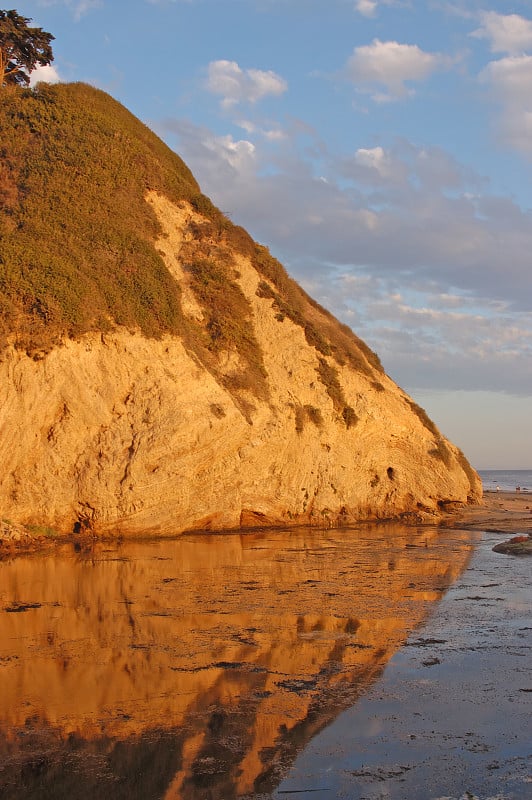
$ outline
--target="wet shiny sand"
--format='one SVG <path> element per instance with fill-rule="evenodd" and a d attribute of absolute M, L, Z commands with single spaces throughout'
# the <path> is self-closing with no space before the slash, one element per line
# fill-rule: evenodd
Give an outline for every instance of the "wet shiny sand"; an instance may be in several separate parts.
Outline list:
<path fill-rule="evenodd" d="M 354 707 L 347 710 L 308 746 L 273 796 L 275 798 L 297 797 L 328 798 L 411 800 L 474 800 L 526 800 L 532 796 L 532 621 L 531 558 L 497 555 L 491 549 L 502 537 L 485 533 L 467 569 L 435 608 L 428 621 L 409 636 L 407 643 L 389 662 L 380 681 L 368 690 Z"/>
<path fill-rule="evenodd" d="M 355 703 L 380 678 L 387 663 L 419 626 L 466 567 L 478 534 L 473 532 L 387 525 L 340 531 L 297 530 L 239 534 L 185 536 L 175 540 L 100 544 L 82 553 L 67 545 L 52 554 L 34 554 L 0 562 L 0 796 L 7 799 L 96 798 L 225 800 L 272 795 L 297 757 L 315 737 Z"/>

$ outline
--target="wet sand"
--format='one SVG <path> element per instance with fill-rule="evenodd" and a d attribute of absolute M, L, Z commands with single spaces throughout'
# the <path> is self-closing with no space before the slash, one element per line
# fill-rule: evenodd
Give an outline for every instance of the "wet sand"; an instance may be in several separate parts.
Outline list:
<path fill-rule="evenodd" d="M 511 534 L 524 533 L 532 533 L 532 492 L 485 492 L 481 505 L 462 507 L 442 518 L 442 525 L 447 527 L 471 529 Z"/>
<path fill-rule="evenodd" d="M 355 704 L 363 691 L 378 679 L 387 663 L 466 568 L 479 535 L 475 532 L 395 525 L 338 530 L 295 529 L 242 534 L 196 534 L 166 541 L 99 543 L 89 552 L 77 552 L 70 545 L 51 553 L 24 555 L 0 563 L 0 795 L 7 800 L 57 799 L 98 800 L 111 795 L 117 800 L 231 800 L 271 792 L 314 735 Z"/>
<path fill-rule="evenodd" d="M 390 660 L 380 681 L 368 690 L 362 699 L 309 744 L 271 798 L 281 800 L 292 795 L 324 800 L 343 797 L 352 800 L 523 800 L 532 797 L 532 687 L 530 669 L 532 647 L 531 558 L 497 554 L 492 548 L 510 535 L 532 531 L 532 495 L 508 493 L 489 493 L 482 506 L 457 512 L 451 524 L 485 531 L 466 570 L 446 594 L 423 627 L 410 636 L 405 646 Z"/>
<path fill-rule="evenodd" d="M 481 506 L 454 509 L 435 526 L 386 523 L 341 531 L 297 531 L 193 536 L 159 542 L 94 543 L 87 551 L 64 544 L 49 552 L 35 552 L 2 562 L 0 677 L 3 681 L 0 741 L 0 795 L 19 800 L 65 797 L 86 800 L 109 796 L 139 800 L 215 800 L 301 797 L 358 800 L 524 799 L 530 797 L 530 663 L 531 644 L 530 559 L 493 553 L 493 546 L 513 535 L 532 532 L 532 493 L 487 493 Z"/>

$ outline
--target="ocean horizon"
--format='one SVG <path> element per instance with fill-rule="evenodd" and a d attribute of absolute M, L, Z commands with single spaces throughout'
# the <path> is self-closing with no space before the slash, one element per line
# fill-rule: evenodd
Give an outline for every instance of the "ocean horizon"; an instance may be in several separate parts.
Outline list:
<path fill-rule="evenodd" d="M 532 493 L 532 469 L 524 470 L 479 470 L 477 471 L 482 481 L 484 491 L 496 491 L 498 486 L 501 491 L 515 491 L 518 487 L 522 491 L 528 491 Z"/>

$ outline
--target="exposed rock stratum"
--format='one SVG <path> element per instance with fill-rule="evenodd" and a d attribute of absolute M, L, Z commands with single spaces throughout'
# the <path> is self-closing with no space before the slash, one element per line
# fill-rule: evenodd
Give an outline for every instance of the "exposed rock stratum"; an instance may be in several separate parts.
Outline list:
<path fill-rule="evenodd" d="M 304 294 L 267 252 L 229 222 L 200 195 L 192 177 L 182 193 L 141 176 L 142 204 L 154 234 L 143 236 L 165 277 L 176 289 L 179 318 L 174 328 L 148 332 L 144 323 L 113 318 L 113 302 L 106 296 L 105 325 L 100 310 L 77 325 L 63 322 L 57 297 L 37 290 L 1 308 L 5 333 L 0 361 L 0 516 L 16 523 L 51 526 L 63 532 L 83 529 L 128 534 L 174 534 L 185 530 L 297 524 L 338 525 L 362 519 L 436 513 L 448 504 L 475 502 L 481 497 L 480 480 L 461 452 L 442 435 L 419 407 L 385 374 L 377 357 L 353 334 Z M 10 256 L 25 227 L 12 222 L 30 200 L 19 184 L 4 204 L 2 254 L 3 286 L 9 290 Z M 56 117 L 61 103 L 84 94 L 84 112 L 92 121 L 110 99 L 89 87 L 68 85 L 46 90 L 40 104 L 52 103 Z M 65 141 L 64 121 L 52 118 L 39 136 L 49 142 Z M 133 270 L 127 258 L 105 254 L 118 283 Z M 63 262 L 69 260 L 68 240 L 58 223 L 57 245 Z M 100 287 L 96 280 L 78 291 L 85 306 Z M 107 119 L 108 137 L 126 137 L 114 119 Z M 8 165 L 14 187 L 25 155 Z M 59 148 L 50 158 L 59 170 L 67 157 Z M 28 254 L 27 272 L 41 268 L 34 252 Z M 25 104 L 37 101 L 25 91 Z M 71 209 L 73 221 L 83 212 Z"/>

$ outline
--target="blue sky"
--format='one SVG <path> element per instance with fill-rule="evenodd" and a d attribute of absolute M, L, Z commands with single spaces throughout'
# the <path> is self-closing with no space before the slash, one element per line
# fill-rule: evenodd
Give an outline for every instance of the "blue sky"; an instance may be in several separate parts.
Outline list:
<path fill-rule="evenodd" d="M 532 468 L 532 0 L 422 0 L 90 0 L 36 0 L 17 5 L 17 10 L 54 35 L 55 64 L 38 75 L 41 79 L 90 82 L 112 94 L 158 133 L 189 164 L 204 191 L 226 213 L 274 252 L 306 290 L 350 326 L 379 354 L 388 373 L 425 408 L 444 433 L 461 447 L 476 468 Z"/>

